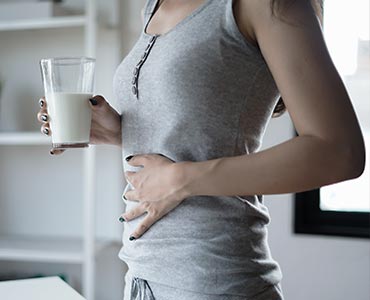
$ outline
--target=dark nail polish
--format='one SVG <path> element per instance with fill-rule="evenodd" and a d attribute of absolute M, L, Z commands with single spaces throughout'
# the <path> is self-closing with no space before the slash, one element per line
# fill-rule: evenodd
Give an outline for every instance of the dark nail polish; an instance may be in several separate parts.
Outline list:
<path fill-rule="evenodd" d="M 90 101 L 92 105 L 97 105 L 97 100 L 93 98 L 90 98 L 89 101 Z"/>
<path fill-rule="evenodd" d="M 131 241 L 137 239 L 133 236 L 130 236 L 129 239 Z"/>
<path fill-rule="evenodd" d="M 41 118 L 43 121 L 47 121 L 48 118 L 47 115 L 42 115 Z"/>
<path fill-rule="evenodd" d="M 119 220 L 121 223 L 127 221 L 121 216 L 119 219 Z"/>
<path fill-rule="evenodd" d="M 39 105 L 41 108 L 44 107 L 44 100 L 42 99 L 39 100 Z"/>
<path fill-rule="evenodd" d="M 129 155 L 131 156 L 126 157 L 126 161 L 130 161 L 132 159 L 133 155 Z"/>
<path fill-rule="evenodd" d="M 54 154 L 53 150 L 50 150 L 50 154 L 53 155 L 54 155 Z"/>
<path fill-rule="evenodd" d="M 45 135 L 48 135 L 49 131 L 46 127 L 45 129 L 44 127 L 43 132 Z"/>
<path fill-rule="evenodd" d="M 128 199 L 124 196 L 126 195 L 121 196 L 126 200 Z"/>

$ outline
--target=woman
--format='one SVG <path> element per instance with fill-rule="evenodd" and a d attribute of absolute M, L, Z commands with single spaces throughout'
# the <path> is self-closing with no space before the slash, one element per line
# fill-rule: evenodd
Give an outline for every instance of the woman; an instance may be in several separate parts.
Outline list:
<path fill-rule="evenodd" d="M 363 137 L 348 94 L 328 54 L 314 6 L 305 0 L 147 0 L 143 12 L 143 29 L 137 42 L 118 67 L 114 77 L 114 90 L 120 105 L 119 114 L 99 95 L 91 99 L 93 114 L 91 144 L 107 143 L 122 146 L 123 163 L 127 184 L 123 194 L 126 210 L 119 219 L 124 222 L 123 245 L 118 256 L 128 264 L 124 299 L 158 299 L 214 300 L 229 299 L 274 300 L 283 299 L 281 284 L 282 274 L 278 263 L 272 258 L 267 241 L 267 225 L 270 219 L 267 207 L 263 203 L 262 194 L 294 193 L 358 177 L 363 172 L 365 161 Z M 268 120 L 281 114 L 287 108 L 299 136 L 263 151 L 258 151 Z M 42 107 L 38 115 L 46 134 L 52 134 L 48 125 L 46 102 L 41 100 Z M 63 151 L 51 150 L 55 155 Z"/>

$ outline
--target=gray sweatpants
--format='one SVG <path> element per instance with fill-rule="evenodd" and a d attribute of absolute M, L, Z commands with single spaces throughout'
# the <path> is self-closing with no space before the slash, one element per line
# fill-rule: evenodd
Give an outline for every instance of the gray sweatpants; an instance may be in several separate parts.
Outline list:
<path fill-rule="evenodd" d="M 140 278 L 132 276 L 128 270 L 125 277 L 124 300 L 283 300 L 283 297 L 280 284 L 272 285 L 253 297 L 253 299 L 247 299 L 243 296 L 207 294 L 203 294 L 175 288 L 160 284 Z"/>

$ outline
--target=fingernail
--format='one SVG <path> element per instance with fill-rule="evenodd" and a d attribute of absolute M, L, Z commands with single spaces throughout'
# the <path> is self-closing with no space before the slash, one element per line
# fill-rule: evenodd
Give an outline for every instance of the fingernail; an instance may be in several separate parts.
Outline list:
<path fill-rule="evenodd" d="M 126 161 L 130 161 L 132 159 L 133 155 L 129 155 L 131 156 L 126 157 Z"/>
<path fill-rule="evenodd" d="M 43 121 L 47 121 L 48 118 L 47 115 L 42 115 L 41 118 Z"/>
<path fill-rule="evenodd" d="M 53 155 L 54 155 L 54 154 L 53 150 L 50 150 L 50 154 Z"/>
<path fill-rule="evenodd" d="M 90 101 L 92 105 L 97 105 L 97 103 L 98 103 L 96 99 L 92 98 L 90 98 L 89 101 Z"/>
<path fill-rule="evenodd" d="M 126 221 L 122 216 L 118 219 L 121 223 Z"/>
<path fill-rule="evenodd" d="M 45 135 L 48 135 L 49 131 L 46 127 L 45 129 L 44 127 L 43 132 Z"/>
<path fill-rule="evenodd" d="M 136 238 L 134 236 L 130 236 L 129 239 L 131 241 L 135 240 Z"/>
<path fill-rule="evenodd" d="M 126 200 L 128 199 L 124 196 L 126 195 L 121 196 Z"/>
<path fill-rule="evenodd" d="M 39 105 L 41 108 L 44 107 L 44 100 L 41 98 L 39 101 Z"/>

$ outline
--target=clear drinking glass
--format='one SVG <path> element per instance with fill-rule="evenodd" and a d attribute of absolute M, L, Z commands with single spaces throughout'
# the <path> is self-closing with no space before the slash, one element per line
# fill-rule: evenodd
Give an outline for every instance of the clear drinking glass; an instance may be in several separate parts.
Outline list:
<path fill-rule="evenodd" d="M 50 128 L 52 135 L 52 147 L 56 149 L 77 148 L 88 147 L 90 139 L 91 117 L 91 108 L 89 104 L 89 99 L 93 96 L 95 69 L 95 59 L 86 57 L 58 57 L 41 59 L 40 64 L 45 97 L 48 111 Z"/>

